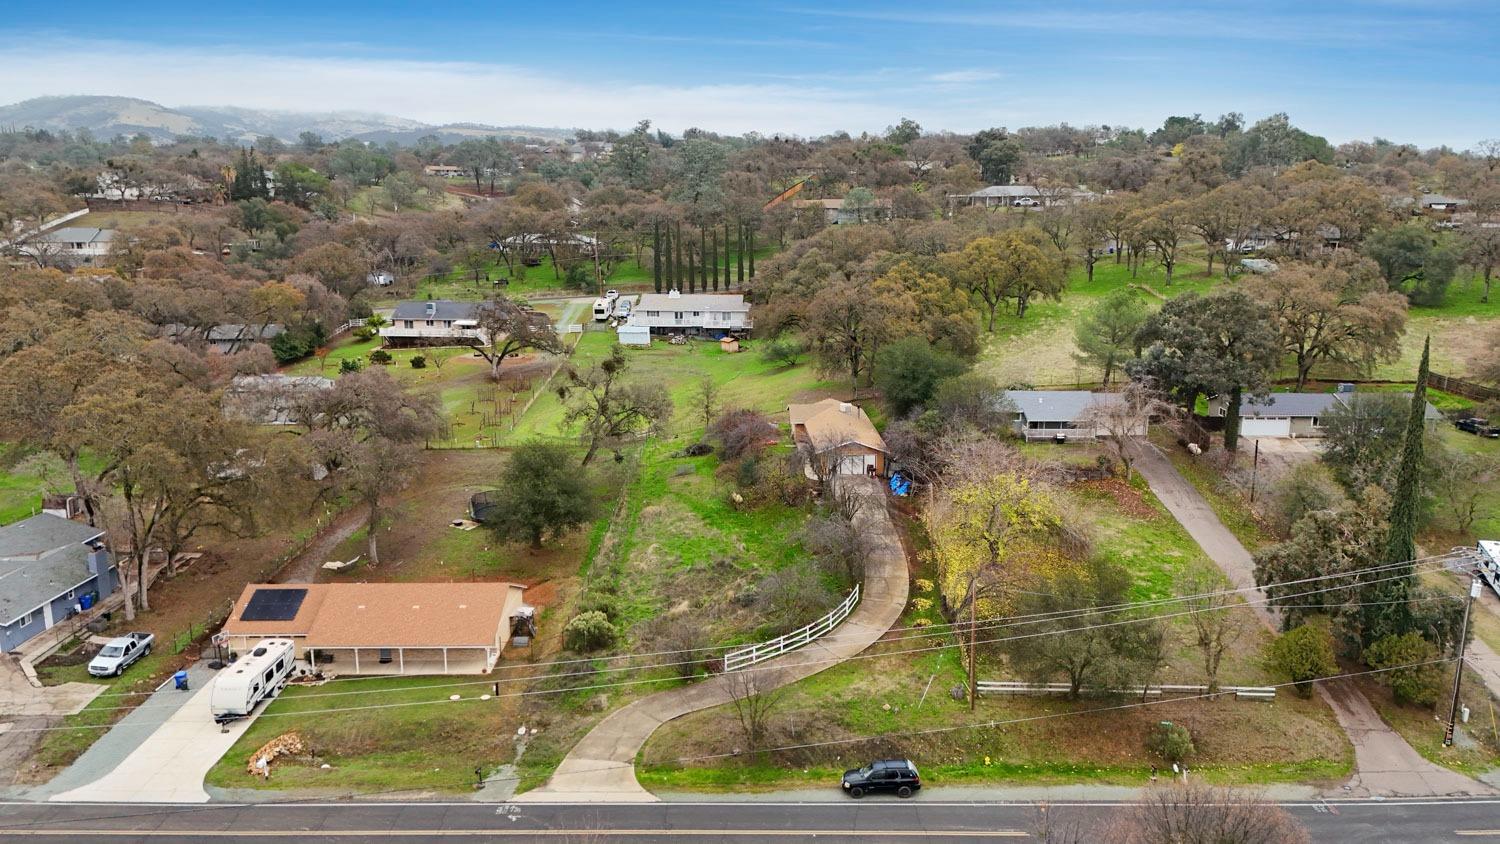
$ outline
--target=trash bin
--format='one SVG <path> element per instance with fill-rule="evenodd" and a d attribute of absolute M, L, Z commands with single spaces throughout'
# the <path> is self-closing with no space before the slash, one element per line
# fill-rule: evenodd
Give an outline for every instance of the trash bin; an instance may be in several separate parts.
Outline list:
<path fill-rule="evenodd" d="M 80 606 L 82 610 L 87 610 L 91 609 L 94 603 L 94 593 L 85 593 L 80 596 Z"/>
<path fill-rule="evenodd" d="M 186 670 L 178 670 L 173 676 L 175 688 L 179 690 L 189 690 L 188 674 Z"/>

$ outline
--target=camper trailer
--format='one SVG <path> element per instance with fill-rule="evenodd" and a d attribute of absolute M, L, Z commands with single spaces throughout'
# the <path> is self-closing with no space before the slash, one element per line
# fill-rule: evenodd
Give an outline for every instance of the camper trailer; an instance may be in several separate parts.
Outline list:
<path fill-rule="evenodd" d="M 593 314 L 595 322 L 604 322 L 608 320 L 612 313 L 612 300 L 608 300 L 603 298 L 595 299 L 593 306 Z"/>
<path fill-rule="evenodd" d="M 222 724 L 248 716 L 260 702 L 274 696 L 286 683 L 295 665 L 295 647 L 290 639 L 262 639 L 250 652 L 222 670 L 215 680 L 210 698 L 211 712 L 216 722 Z"/>
<path fill-rule="evenodd" d="M 1479 559 L 1478 575 L 1500 595 L 1500 541 L 1492 540 L 1480 540 L 1478 543 Z"/>

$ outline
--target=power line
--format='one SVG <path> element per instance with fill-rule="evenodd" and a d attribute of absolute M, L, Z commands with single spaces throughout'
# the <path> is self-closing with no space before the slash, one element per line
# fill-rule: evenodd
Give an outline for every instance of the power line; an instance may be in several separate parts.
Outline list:
<path fill-rule="evenodd" d="M 471 698 L 422 700 L 322 709 L 306 708 L 283 712 L 264 712 L 256 718 L 283 717 L 310 714 L 332 714 L 482 700 L 527 697 L 617 688 L 665 682 L 670 678 L 646 678 L 555 689 L 533 689 Z M 1163 620 L 1194 614 L 1205 610 L 1193 609 L 1174 613 L 1133 617 L 1089 625 L 977 640 L 974 645 L 999 643 Z M 434 684 L 401 689 L 387 689 L 307 694 L 295 696 L 288 701 L 335 696 L 406 693 L 431 689 L 498 685 L 498 681 L 481 680 L 442 684 Z M 961 643 L 956 642 L 891 651 L 861 653 L 850 657 L 805 661 L 803 665 L 834 664 L 936 651 L 959 647 Z M 122 725 L 111 723 L 95 725 L 68 725 L 12 730 L 17 733 L 85 729 L 108 729 Z M 177 706 L 141 707 L 124 706 L 91 710 L 96 713 L 144 709 L 181 709 Z M 1244 608 L 1267 603 L 1270 599 L 1209 608 L 1214 611 Z M 781 670 L 780 666 L 750 666 L 736 673 L 744 674 Z M 1296 597 L 1347 588 L 1337 585 L 1282 597 Z M 1106 614 L 1110 611 L 1089 609 L 1076 612 L 1067 617 L 1078 617 Z M 1406 578 L 1406 573 L 1364 583 L 1375 583 Z M 513 679 L 505 682 L 546 679 L 547 675 Z M 668 667 L 670 663 L 639 667 L 634 670 Z M 1340 606 L 1356 606 L 1357 602 Z"/>

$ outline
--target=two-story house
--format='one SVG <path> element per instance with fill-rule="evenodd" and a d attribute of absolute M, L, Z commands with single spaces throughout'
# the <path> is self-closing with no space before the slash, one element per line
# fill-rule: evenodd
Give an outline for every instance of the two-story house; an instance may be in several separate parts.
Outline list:
<path fill-rule="evenodd" d="M 102 541 L 103 530 L 46 512 L 0 528 L 0 653 L 10 651 L 77 612 L 88 608 L 120 586 L 117 570 Z"/>
<path fill-rule="evenodd" d="M 645 326 L 653 333 L 674 334 L 678 333 L 719 335 L 745 333 L 754 325 L 749 315 L 750 307 L 741 294 L 684 294 L 675 289 L 666 294 L 648 293 L 641 296 L 629 319 L 629 326 Z"/>
<path fill-rule="evenodd" d="M 390 346 L 484 345 L 487 341 L 487 335 L 479 325 L 478 316 L 481 303 L 449 300 L 399 301 L 390 317 L 389 324 L 378 332 Z"/>

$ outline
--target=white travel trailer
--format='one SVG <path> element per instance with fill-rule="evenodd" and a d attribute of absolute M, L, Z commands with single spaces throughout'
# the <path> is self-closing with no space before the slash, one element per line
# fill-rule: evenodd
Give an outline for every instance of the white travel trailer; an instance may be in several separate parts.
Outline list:
<path fill-rule="evenodd" d="M 215 680 L 210 699 L 211 712 L 216 722 L 222 724 L 248 716 L 260 702 L 274 696 L 286 683 L 295 665 L 295 648 L 291 639 L 263 639 L 247 654 L 234 663 L 224 668 Z"/>
<path fill-rule="evenodd" d="M 602 322 L 606 321 L 611 317 L 613 309 L 613 300 L 603 298 L 595 299 L 593 306 L 593 317 L 596 322 Z"/>
<path fill-rule="evenodd" d="M 1477 543 L 1479 552 L 1479 563 L 1478 573 L 1490 587 L 1500 594 L 1500 541 L 1492 540 L 1481 540 Z"/>

